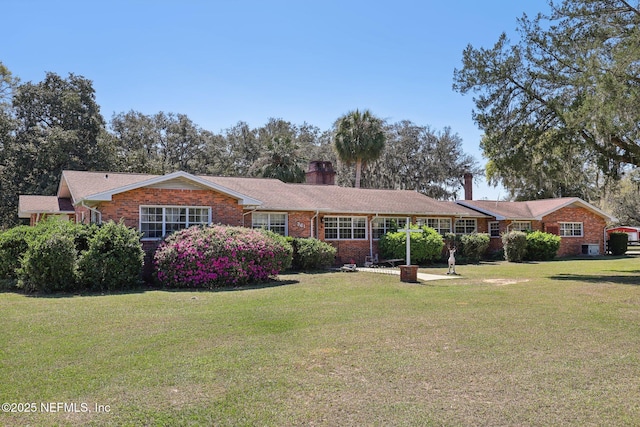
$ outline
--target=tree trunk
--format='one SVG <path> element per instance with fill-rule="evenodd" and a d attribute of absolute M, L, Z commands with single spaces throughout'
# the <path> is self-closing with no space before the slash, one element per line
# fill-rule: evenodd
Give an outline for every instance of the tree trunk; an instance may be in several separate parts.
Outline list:
<path fill-rule="evenodd" d="M 362 169 L 362 161 L 361 159 L 357 159 L 356 162 L 356 171 L 355 184 L 355 188 L 360 188 L 361 175 Z"/>

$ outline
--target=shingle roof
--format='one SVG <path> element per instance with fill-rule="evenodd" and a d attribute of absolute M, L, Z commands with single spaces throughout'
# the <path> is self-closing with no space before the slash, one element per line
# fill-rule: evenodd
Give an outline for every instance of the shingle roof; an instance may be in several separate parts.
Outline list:
<path fill-rule="evenodd" d="M 467 200 L 455 202 L 438 201 L 413 191 L 404 190 L 360 189 L 330 185 L 289 184 L 275 179 L 234 177 L 196 176 L 181 172 L 165 175 L 102 172 L 64 171 L 59 187 L 58 196 L 20 196 L 19 213 L 23 215 L 40 212 L 73 212 L 73 205 L 93 196 L 121 192 L 136 186 L 148 183 L 189 181 L 189 184 L 226 192 L 261 210 L 282 211 L 318 211 L 329 213 L 407 214 L 418 215 L 446 215 L 464 217 L 478 217 L 491 216 L 497 219 L 526 220 L 536 220 L 563 207 L 571 205 L 584 207 L 611 221 L 616 219 L 579 198 L 563 198 L 516 202 L 479 200 L 475 201 Z"/>
<path fill-rule="evenodd" d="M 20 218 L 29 218 L 32 213 L 37 213 L 61 214 L 66 213 L 74 213 L 74 208 L 70 198 L 59 198 L 55 196 L 23 195 L 19 195 L 18 213 Z"/>
<path fill-rule="evenodd" d="M 263 202 L 259 209 L 272 210 L 316 210 L 335 213 L 368 213 L 391 214 L 430 214 L 468 216 L 483 216 L 472 210 L 451 202 L 438 201 L 413 191 L 404 190 L 360 189 L 330 185 L 289 184 L 273 179 L 221 177 L 203 177 L 221 185 L 258 199 Z"/>
<path fill-rule="evenodd" d="M 586 208 L 599 215 L 613 221 L 617 219 L 592 205 L 576 197 L 565 198 L 547 199 L 516 202 L 477 200 L 472 201 L 468 200 L 458 201 L 462 205 L 478 210 L 478 211 L 495 217 L 499 220 L 505 219 L 516 220 L 539 220 L 543 217 L 561 208 L 572 205 Z"/>
<path fill-rule="evenodd" d="M 58 191 L 58 196 L 71 198 L 74 202 L 78 202 L 91 195 L 123 187 L 143 181 L 159 175 L 143 174 L 115 173 L 111 172 L 97 172 L 75 171 L 66 170 L 62 172 L 62 177 Z"/>
<path fill-rule="evenodd" d="M 194 178 L 259 201 L 259 210 L 299 210 L 344 213 L 412 214 L 425 215 L 429 214 L 480 217 L 485 215 L 453 202 L 438 201 L 413 191 L 401 190 L 360 189 L 334 186 L 299 184 L 289 184 L 273 179 L 234 177 L 192 176 Z M 100 172 L 64 171 L 59 190 L 58 195 L 71 197 L 75 204 L 93 195 L 113 191 L 150 180 L 162 177 L 158 175 Z"/>

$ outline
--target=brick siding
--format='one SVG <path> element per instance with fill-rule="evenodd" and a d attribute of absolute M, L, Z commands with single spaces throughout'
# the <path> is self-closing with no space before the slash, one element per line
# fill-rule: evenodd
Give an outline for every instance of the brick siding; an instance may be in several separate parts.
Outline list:
<path fill-rule="evenodd" d="M 573 256 L 582 254 L 582 245 L 587 244 L 595 244 L 599 246 L 600 253 L 604 254 L 604 230 L 606 226 L 605 219 L 594 213 L 582 207 L 565 207 L 554 212 L 544 217 L 542 221 L 530 221 L 532 231 L 542 231 L 557 234 L 561 223 L 569 222 L 582 223 L 583 227 L 583 236 L 577 237 L 561 237 L 561 244 L 557 256 L 562 257 Z M 503 249 L 502 238 L 490 238 L 490 244 L 489 251 L 494 252 Z M 507 227 L 514 221 L 509 220 L 507 221 L 499 221 L 499 228 L 501 234 L 507 231 Z"/>
<path fill-rule="evenodd" d="M 243 209 L 236 199 L 210 190 L 172 189 L 140 188 L 114 195 L 112 201 L 100 203 L 97 208 L 102 214 L 103 221 L 124 219 L 125 225 L 139 229 L 139 214 L 141 205 L 150 206 L 206 206 L 211 208 L 212 222 L 237 226 L 242 225 L 243 217 Z"/>
<path fill-rule="evenodd" d="M 578 222 L 583 224 L 583 237 L 561 237 L 561 244 L 557 256 L 562 257 L 582 254 L 582 244 L 595 244 L 599 245 L 600 254 L 604 254 L 604 232 L 606 225 L 605 219 L 584 208 L 578 207 L 566 207 L 544 217 L 542 222 L 544 227 L 559 227 L 559 223 L 564 222 Z"/>
<path fill-rule="evenodd" d="M 314 237 L 317 234 L 315 230 L 316 226 L 314 217 L 316 213 L 312 212 L 296 211 L 288 212 L 288 235 L 293 237 L 306 238 L 311 237 L 312 228 L 314 232 Z"/>
<path fill-rule="evenodd" d="M 139 222 L 140 206 L 203 206 L 210 207 L 212 222 L 228 225 L 241 226 L 243 219 L 243 209 L 236 199 L 223 194 L 208 190 L 177 189 L 139 188 L 130 191 L 114 195 L 111 202 L 100 203 L 96 208 L 102 213 L 102 221 L 113 220 L 117 222 L 123 219 L 127 226 L 139 229 Z M 160 242 L 159 240 L 145 240 L 142 245 L 145 252 L 143 275 L 145 280 L 152 280 L 153 267 L 153 256 Z M 88 211 L 84 218 L 89 218 Z M 75 213 L 80 214 L 77 208 Z"/>
<path fill-rule="evenodd" d="M 112 201 L 100 203 L 96 208 L 101 212 L 103 221 L 123 219 L 126 225 L 139 229 L 140 206 L 206 206 L 211 208 L 213 223 L 251 226 L 250 214 L 244 211 L 236 199 L 211 190 L 183 189 L 140 188 L 114 195 Z M 373 254 L 379 254 L 378 241 L 369 242 L 369 224 L 376 216 L 371 215 L 336 213 L 332 214 L 323 214 L 315 218 L 315 212 L 291 211 L 288 215 L 288 235 L 294 237 L 317 237 L 324 241 L 324 223 L 322 219 L 326 216 L 367 216 L 367 240 L 326 240 L 337 249 L 336 265 L 354 261 L 361 266 L 373 249 Z M 604 252 L 604 237 L 605 219 L 583 208 L 566 207 L 547 216 L 541 221 L 531 221 L 532 229 L 544 231 L 548 228 L 558 227 L 560 222 L 583 222 L 584 237 L 563 237 L 558 256 L 581 255 L 583 244 L 599 244 L 601 254 Z M 488 233 L 490 219 L 477 219 L 477 232 Z M 158 242 L 148 242 L 143 246 L 148 255 L 146 261 L 149 268 L 152 254 Z M 83 212 L 86 223 L 90 217 L 90 210 L 77 205 L 76 210 L 77 221 L 81 221 Z M 502 248 L 501 238 L 490 238 L 490 251 L 496 251 Z M 505 232 L 510 221 L 500 221 L 500 233 Z M 415 222 L 417 217 L 424 217 L 429 215 L 412 216 L 410 221 Z M 456 218 L 451 217 L 453 227 Z"/>

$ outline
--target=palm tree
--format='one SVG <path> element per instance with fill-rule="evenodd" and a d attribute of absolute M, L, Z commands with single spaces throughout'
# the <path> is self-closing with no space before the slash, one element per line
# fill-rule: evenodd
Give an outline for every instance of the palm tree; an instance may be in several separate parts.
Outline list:
<path fill-rule="evenodd" d="M 386 137 L 383 128 L 383 121 L 375 116 L 368 110 L 361 112 L 356 109 L 339 118 L 336 123 L 336 131 L 334 137 L 335 148 L 339 158 L 348 165 L 355 163 L 356 167 L 356 174 L 355 187 L 359 189 L 360 185 L 362 167 L 369 161 L 375 160 L 381 155 L 385 145 Z"/>
<path fill-rule="evenodd" d="M 252 169 L 258 171 L 257 174 L 265 178 L 275 178 L 284 182 L 295 183 L 300 183 L 305 181 L 305 172 L 301 165 L 304 161 L 301 155 L 299 146 L 288 136 L 276 136 L 267 144 L 266 149 L 260 158 L 252 165 Z"/>

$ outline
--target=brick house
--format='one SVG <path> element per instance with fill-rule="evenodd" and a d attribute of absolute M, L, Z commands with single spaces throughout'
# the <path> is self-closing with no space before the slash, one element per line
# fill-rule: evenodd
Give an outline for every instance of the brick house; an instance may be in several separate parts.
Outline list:
<path fill-rule="evenodd" d="M 560 199 L 532 202 L 488 202 L 505 209 L 488 209 L 484 202 L 466 201 L 455 202 L 437 201 L 414 191 L 346 188 L 333 185 L 335 173 L 329 162 L 311 162 L 306 184 L 290 184 L 274 179 L 231 177 L 197 176 L 181 171 L 163 175 L 136 174 L 103 172 L 63 171 L 56 196 L 21 195 L 19 199 L 19 217 L 29 219 L 32 225 L 47 215 L 62 216 L 81 223 L 98 223 L 109 220 L 120 221 L 141 231 L 143 246 L 149 254 L 167 233 L 192 225 L 213 223 L 269 229 L 280 234 L 298 237 L 315 237 L 337 247 L 337 264 L 353 261 L 361 265 L 367 256 L 378 254 L 378 239 L 392 226 L 405 226 L 406 222 L 425 224 L 442 233 L 454 232 L 458 234 L 485 232 L 494 234 L 516 226 L 516 222 L 530 221 L 531 228 L 560 233 L 574 233 L 562 241 L 561 255 L 580 254 L 583 244 L 591 244 L 603 249 L 605 220 L 613 219 L 589 204 L 578 199 Z M 531 203 L 535 206 L 548 206 L 540 211 L 543 215 L 530 211 L 523 215 L 509 215 L 506 206 L 519 207 L 523 203 Z M 493 249 L 502 245 L 500 239 L 492 239 Z"/>
<path fill-rule="evenodd" d="M 571 197 L 518 202 L 462 200 L 458 203 L 491 217 L 481 232 L 489 233 L 491 238 L 490 250 L 497 250 L 502 247 L 501 234 L 513 230 L 527 231 L 526 230 L 549 232 L 561 236 L 561 243 L 558 253 L 559 257 L 582 254 L 597 255 L 605 252 L 607 222 L 612 222 L 616 219 L 590 204 L 578 198 Z"/>

